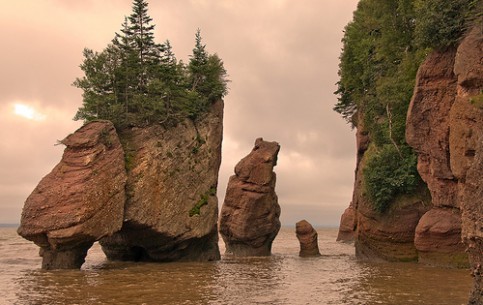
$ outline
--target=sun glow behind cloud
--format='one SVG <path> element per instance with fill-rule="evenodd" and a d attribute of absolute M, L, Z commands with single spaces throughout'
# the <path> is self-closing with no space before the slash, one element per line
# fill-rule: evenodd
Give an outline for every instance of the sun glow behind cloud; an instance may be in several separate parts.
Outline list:
<path fill-rule="evenodd" d="M 39 112 L 31 106 L 19 103 L 15 103 L 13 106 L 13 111 L 15 115 L 31 120 L 37 121 L 41 121 L 45 120 L 46 117 L 47 116 Z"/>

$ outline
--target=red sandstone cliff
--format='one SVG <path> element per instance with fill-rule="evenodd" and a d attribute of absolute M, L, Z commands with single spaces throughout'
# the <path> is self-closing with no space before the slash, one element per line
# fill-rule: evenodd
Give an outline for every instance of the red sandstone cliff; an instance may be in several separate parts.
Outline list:
<path fill-rule="evenodd" d="M 475 29 L 462 41 L 458 48 L 430 54 L 419 69 L 413 96 L 408 113 L 406 131 L 407 142 L 418 152 L 418 170 L 423 180 L 427 183 L 431 195 L 427 198 L 423 193 L 399 199 L 383 217 L 374 211 L 363 194 L 362 175 L 366 152 L 370 145 L 370 141 L 362 126 L 358 126 L 357 139 L 358 155 L 353 199 L 349 207 L 342 216 L 338 240 L 346 241 L 355 240 L 356 252 L 359 258 L 377 260 L 417 260 L 423 263 L 451 266 L 465 266 L 468 262 L 466 246 L 476 275 L 481 271 L 477 268 L 481 263 L 482 243 L 482 170 L 481 160 L 483 135 L 483 121 L 481 104 L 483 83 L 482 63 L 482 36 L 481 29 Z"/>

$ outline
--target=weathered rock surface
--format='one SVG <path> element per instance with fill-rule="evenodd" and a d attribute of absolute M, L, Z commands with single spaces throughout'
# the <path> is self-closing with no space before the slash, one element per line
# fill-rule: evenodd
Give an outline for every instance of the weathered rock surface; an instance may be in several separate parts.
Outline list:
<path fill-rule="evenodd" d="M 238 256 L 267 256 L 271 254 L 272 243 L 280 228 L 280 208 L 275 191 L 276 176 L 273 169 L 277 162 L 277 157 L 280 147 L 278 143 L 264 141 L 260 138 L 255 141 L 255 148 L 235 166 L 235 175 L 231 177 L 228 183 L 225 200 L 221 210 L 220 221 L 220 233 L 226 245 L 226 252 Z"/>
<path fill-rule="evenodd" d="M 461 217 L 459 209 L 451 208 L 443 208 L 435 207 L 422 216 L 416 229 L 416 233 L 414 242 L 419 254 L 419 262 L 429 264 L 435 264 L 443 266 L 464 267 L 468 266 L 468 259 L 465 250 L 465 246 L 461 239 Z"/>
<path fill-rule="evenodd" d="M 482 281 L 483 271 L 483 192 L 483 181 L 482 177 L 483 169 L 483 139 L 483 133 L 481 133 L 479 144 L 476 148 L 474 160 L 467 172 L 465 186 L 462 192 L 461 204 L 462 214 L 462 237 L 464 242 L 467 246 L 467 250 L 474 278 L 474 287 L 469 304 L 475 305 L 479 304 L 483 304 L 483 285 Z"/>
<path fill-rule="evenodd" d="M 296 236 L 300 243 L 300 249 L 299 256 L 304 257 L 316 256 L 320 256 L 320 253 L 318 245 L 318 236 L 317 232 L 309 222 L 305 220 L 302 220 L 296 223 Z"/>
<path fill-rule="evenodd" d="M 464 39 L 455 52 L 433 53 L 420 68 L 417 85 L 408 116 L 407 134 L 408 142 L 419 152 L 418 169 L 431 191 L 434 208 L 423 217 L 418 225 L 416 244 L 421 253 L 420 260 L 441 264 L 450 260 L 454 266 L 468 261 L 459 237 L 460 235 L 467 248 L 467 252 L 475 277 L 475 287 L 469 304 L 483 304 L 483 296 L 481 280 L 481 265 L 483 261 L 483 178 L 483 109 L 478 100 L 482 98 L 481 91 L 483 87 L 483 36 L 480 28 L 475 27 Z"/>
<path fill-rule="evenodd" d="M 145 128 L 134 128 L 126 131 L 121 135 L 126 151 L 128 169 L 127 196 L 123 228 L 118 232 L 100 241 L 103 249 L 109 259 L 117 260 L 178 261 L 203 261 L 216 260 L 220 258 L 217 229 L 218 205 L 216 194 L 219 167 L 221 162 L 221 153 L 223 110 L 223 101 L 217 101 L 207 115 L 195 124 L 188 120 L 173 128 L 167 129 L 157 125 Z"/>
<path fill-rule="evenodd" d="M 483 105 L 481 104 L 483 83 L 483 35 L 481 28 L 475 27 L 465 38 L 460 45 L 456 54 L 454 71 L 458 78 L 457 97 L 454 105 L 450 113 L 451 122 L 450 143 L 450 158 L 452 171 L 458 180 L 458 200 L 462 215 L 462 238 L 467 246 L 467 250 L 474 277 L 474 287 L 469 304 L 483 304 L 482 266 L 483 262 L 483 142 Z M 478 96 L 481 103 L 474 103 Z"/>
<path fill-rule="evenodd" d="M 399 198 L 384 215 L 373 210 L 371 204 L 363 197 L 359 200 L 358 217 L 355 245 L 356 251 L 356 255 L 359 259 L 371 261 L 417 261 L 418 254 L 414 244 L 414 239 L 416 227 L 420 218 L 428 210 L 425 202 L 421 201 L 421 196 L 409 196 Z"/>
<path fill-rule="evenodd" d="M 456 50 L 451 50 L 444 52 L 432 52 L 420 67 L 417 76 L 415 90 L 408 111 L 406 126 L 406 141 L 418 152 L 418 171 L 422 179 L 426 182 L 431 193 L 433 206 L 444 206 L 457 207 L 456 194 L 457 185 L 450 167 L 449 152 L 449 135 L 450 123 L 449 112 L 455 100 L 457 79 L 453 72 Z"/>
<path fill-rule="evenodd" d="M 370 139 L 363 125 L 364 120 L 359 113 L 356 137 L 357 151 L 357 159 L 353 194 L 351 203 L 342 216 L 337 241 L 350 242 L 354 241 L 358 259 L 373 261 L 416 261 L 418 257 L 414 242 L 415 229 L 420 217 L 427 211 L 430 199 L 423 192 L 410 196 L 402 196 L 395 201 L 389 210 L 382 214 L 374 210 L 371 203 L 364 194 L 363 177 L 363 170 L 366 160 L 366 153 L 370 146 Z"/>
<path fill-rule="evenodd" d="M 36 243 L 41 249 L 40 253 L 43 258 L 42 265 L 43 269 L 79 268 L 84 261 L 87 251 L 94 242 L 119 230 L 122 226 L 125 197 L 125 183 L 127 178 L 124 163 L 124 154 L 113 124 L 107 121 L 95 121 L 82 127 L 62 141 L 66 148 L 61 161 L 49 174 L 45 176 L 27 199 L 22 213 L 21 222 L 18 232 L 23 237 Z"/>
<path fill-rule="evenodd" d="M 356 210 L 351 206 L 349 206 L 344 212 L 341 217 L 338 234 L 337 239 L 337 241 L 345 242 L 349 243 L 354 241 L 355 233 L 355 231 L 357 227 Z"/>
<path fill-rule="evenodd" d="M 418 170 L 422 178 L 426 182 L 431 193 L 433 208 L 422 217 L 416 229 L 415 244 L 419 252 L 419 261 L 427 264 L 463 267 L 468 264 L 467 256 L 464 252 L 465 248 L 461 241 L 461 219 L 460 202 L 458 198 L 458 179 L 451 165 L 452 152 L 450 140 L 453 136 L 454 130 L 454 121 L 451 117 L 450 113 L 457 103 L 457 77 L 454 72 L 456 49 L 443 52 L 432 52 L 420 67 L 418 72 L 414 94 L 410 104 L 407 118 L 406 133 L 407 142 L 418 152 Z"/>
<path fill-rule="evenodd" d="M 367 132 L 362 124 L 363 120 L 364 119 L 359 116 L 357 120 L 359 122 L 357 127 L 356 138 L 357 157 L 356 164 L 355 179 L 353 191 L 352 200 L 348 208 L 344 212 L 341 217 L 337 241 L 346 242 L 354 242 L 356 237 L 357 223 L 357 210 L 360 200 L 362 200 L 362 173 L 361 169 L 363 165 L 363 161 L 364 155 L 368 148 L 370 143 L 370 140 Z"/>

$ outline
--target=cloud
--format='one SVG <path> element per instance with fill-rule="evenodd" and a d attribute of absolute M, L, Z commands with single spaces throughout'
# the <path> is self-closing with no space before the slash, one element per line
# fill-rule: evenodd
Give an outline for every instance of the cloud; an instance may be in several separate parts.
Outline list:
<path fill-rule="evenodd" d="M 281 0 L 259 1 L 166 0 L 162 1 L 150 1 L 150 14 L 156 25 L 156 39 L 160 42 L 169 39 L 178 58 L 187 61 L 194 45 L 194 35 L 197 28 L 201 28 L 203 40 L 209 52 L 216 52 L 223 60 L 231 80 L 229 94 L 225 100 L 223 159 L 220 172 L 219 195 L 223 199 L 226 183 L 237 162 L 251 151 L 255 139 L 259 137 L 280 143 L 282 148 L 279 155 L 277 191 L 282 208 L 283 221 L 294 222 L 289 213 L 307 213 L 314 217 L 314 223 L 320 224 L 337 221 L 350 200 L 355 162 L 355 145 L 353 133 L 345 123 L 332 109 L 337 100 L 334 94 L 343 27 L 351 18 L 358 0 L 309 0 L 295 1 Z M 3 47 L 0 53 L 0 139 L 0 167 L 5 174 L 0 177 L 0 216 L 0 222 L 18 219 L 23 202 L 35 185 L 60 159 L 63 148 L 52 144 L 75 130 L 80 124 L 71 120 L 82 99 L 80 90 L 70 86 L 75 78 L 81 76 L 82 49 L 86 47 L 100 51 L 110 42 L 131 10 L 131 0 L 81 1 L 43 0 L 25 0 L 5 2 L 0 13 L 0 27 L 8 30 L 0 32 Z M 14 102 L 30 105 L 47 116 L 43 121 L 26 120 L 7 112 L 6 107 Z"/>

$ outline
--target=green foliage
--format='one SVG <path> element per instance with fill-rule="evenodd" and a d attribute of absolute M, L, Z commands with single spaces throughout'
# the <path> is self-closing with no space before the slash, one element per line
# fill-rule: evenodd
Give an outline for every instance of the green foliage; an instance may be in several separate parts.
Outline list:
<path fill-rule="evenodd" d="M 481 0 L 454 0 L 450 1 L 444 0 L 415 0 L 415 5 L 417 16 L 415 32 L 416 39 L 419 45 L 424 48 L 427 47 L 429 48 L 442 49 L 456 45 L 467 29 L 469 22 L 475 18 L 479 8 L 481 13 Z"/>
<path fill-rule="evenodd" d="M 208 204 L 208 200 L 210 196 L 215 196 L 216 194 L 216 188 L 212 187 L 204 194 L 200 196 L 200 199 L 195 205 L 189 212 L 189 217 L 191 217 L 195 215 L 200 215 L 200 213 L 201 207 Z"/>
<path fill-rule="evenodd" d="M 83 90 L 83 103 L 73 119 L 88 121 L 99 119 L 111 120 L 118 129 L 133 126 L 143 126 L 151 124 L 160 124 L 171 126 L 185 118 L 197 119 L 208 110 L 213 102 L 224 97 L 227 93 L 227 85 L 226 72 L 221 61 L 216 54 L 208 54 L 201 42 L 201 34 L 199 29 L 196 34 L 196 44 L 188 65 L 177 61 L 168 39 L 163 45 L 154 42 L 154 27 L 151 23 L 152 19 L 148 14 L 148 3 L 143 0 L 134 0 L 132 14 L 122 23 L 121 34 L 116 33 L 112 43 L 101 52 L 95 52 L 86 48 L 84 52 L 84 62 L 80 65 L 85 77 L 75 79 L 73 85 Z"/>
<path fill-rule="evenodd" d="M 480 91 L 480 94 L 479 94 L 475 96 L 470 98 L 470 100 L 469 100 L 471 104 L 480 109 L 483 109 L 483 91 Z"/>
<path fill-rule="evenodd" d="M 354 20 L 346 26 L 343 41 L 343 50 L 340 57 L 338 90 L 334 93 L 339 94 L 339 102 L 335 105 L 334 110 L 340 113 L 349 122 L 354 123 L 354 115 L 359 110 L 364 113 L 369 112 L 371 117 L 368 121 L 367 127 L 377 133 L 378 126 L 370 126 L 384 117 L 387 103 L 407 103 L 412 92 L 411 88 L 419 62 L 411 65 L 414 58 L 414 51 L 412 45 L 414 21 L 414 11 L 411 4 L 411 0 L 391 0 L 385 1 L 361 0 L 354 14 Z M 405 90 L 398 96 L 389 95 L 395 91 L 390 88 L 396 77 L 400 79 Z M 408 65 L 416 68 L 408 69 Z"/>
<path fill-rule="evenodd" d="M 375 210 L 382 213 L 386 211 L 396 196 L 403 194 L 409 194 L 415 191 L 421 180 L 416 170 L 417 158 L 410 148 L 406 146 L 397 149 L 394 145 L 386 144 L 368 157 L 366 165 L 363 170 L 364 184 L 365 190 L 372 203 Z"/>
<path fill-rule="evenodd" d="M 346 26 L 343 42 L 343 50 L 340 57 L 338 91 L 339 101 L 333 109 L 338 112 L 349 122 L 366 130 L 372 142 L 373 154 L 367 153 L 368 160 L 363 171 L 363 175 L 366 192 L 375 209 L 381 212 L 385 211 L 398 195 L 412 191 L 420 180 L 416 167 L 416 158 L 405 142 L 405 130 L 406 116 L 418 68 L 428 51 L 415 43 L 415 27 L 419 16 L 414 4 L 416 0 L 360 0 L 353 21 Z M 356 117 L 364 121 L 356 122 Z"/>
<path fill-rule="evenodd" d="M 385 212 L 398 195 L 412 192 L 420 180 L 416 168 L 416 158 L 405 142 L 405 130 L 406 116 L 414 85 L 417 69 L 430 49 L 435 48 L 442 49 L 456 45 L 470 25 L 482 22 L 483 0 L 457 0 L 453 1 L 437 0 L 360 0 L 352 22 L 346 26 L 339 66 L 338 99 L 334 109 L 353 126 L 357 125 L 367 131 L 372 143 L 372 149 L 366 153 L 367 160 L 363 173 L 365 189 L 376 211 Z M 477 96 L 472 101 L 477 106 L 481 99 Z"/>

